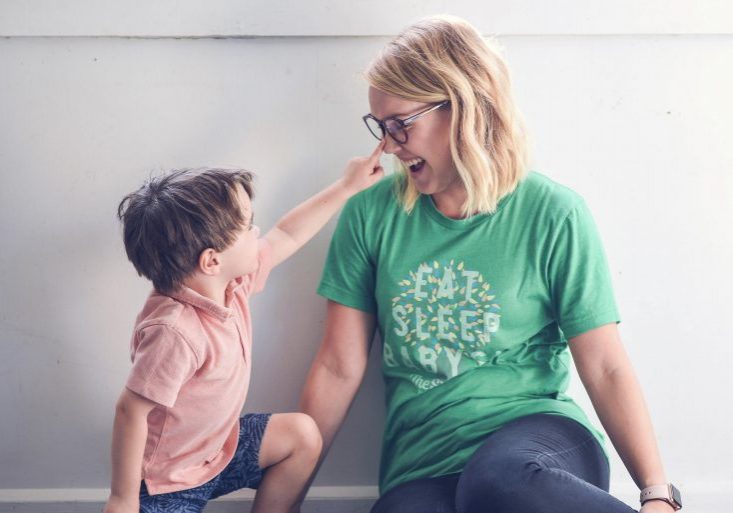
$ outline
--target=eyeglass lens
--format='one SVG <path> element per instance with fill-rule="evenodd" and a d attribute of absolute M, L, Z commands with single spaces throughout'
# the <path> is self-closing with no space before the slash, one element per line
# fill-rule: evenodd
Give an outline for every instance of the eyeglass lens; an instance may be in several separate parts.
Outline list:
<path fill-rule="evenodd" d="M 372 117 L 366 117 L 365 120 L 367 126 L 370 131 L 377 139 L 381 140 L 385 135 L 385 130 L 395 140 L 400 143 L 404 143 L 406 140 L 406 134 L 403 125 L 399 120 L 393 119 L 387 119 L 381 123 Z"/>

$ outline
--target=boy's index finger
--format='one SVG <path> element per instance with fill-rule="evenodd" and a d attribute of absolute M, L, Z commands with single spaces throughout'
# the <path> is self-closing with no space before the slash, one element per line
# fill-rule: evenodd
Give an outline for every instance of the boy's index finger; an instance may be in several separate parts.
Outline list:
<path fill-rule="evenodd" d="M 370 156 L 370 160 L 376 160 L 380 157 L 386 143 L 385 139 L 382 139 L 378 144 L 373 152 Z"/>

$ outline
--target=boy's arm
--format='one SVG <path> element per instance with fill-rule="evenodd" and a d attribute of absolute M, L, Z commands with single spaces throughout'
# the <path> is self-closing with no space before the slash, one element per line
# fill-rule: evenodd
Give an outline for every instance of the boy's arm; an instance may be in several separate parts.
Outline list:
<path fill-rule="evenodd" d="M 112 471 L 111 494 L 104 511 L 106 513 L 130 513 L 139 511 L 139 497 L 142 463 L 147 435 L 147 417 L 149 413 L 157 404 L 125 388 L 122 393 L 117 403 L 113 430 L 112 451 Z"/>
<path fill-rule="evenodd" d="M 276 225 L 265 236 L 272 249 L 273 266 L 277 265 L 289 257 L 311 239 L 343 205 L 354 194 L 375 184 L 383 175 L 383 170 L 379 162 L 384 145 L 382 140 L 369 157 L 356 157 L 350 160 L 346 167 L 343 177 L 334 183 L 296 207 L 280 219 Z"/>

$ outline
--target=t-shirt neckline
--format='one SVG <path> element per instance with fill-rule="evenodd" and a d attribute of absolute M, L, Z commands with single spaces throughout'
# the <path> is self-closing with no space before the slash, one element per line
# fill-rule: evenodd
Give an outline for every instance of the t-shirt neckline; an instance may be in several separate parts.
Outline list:
<path fill-rule="evenodd" d="M 520 181 L 514 191 L 506 195 L 499 201 L 496 211 L 492 213 L 484 213 L 478 214 L 462 219 L 454 219 L 447 216 L 438 209 L 431 195 L 421 194 L 419 200 L 422 209 L 424 209 L 431 218 L 443 226 L 450 229 L 457 230 L 461 230 L 472 227 L 485 221 L 492 219 L 497 216 L 516 194 L 523 181 Z"/>

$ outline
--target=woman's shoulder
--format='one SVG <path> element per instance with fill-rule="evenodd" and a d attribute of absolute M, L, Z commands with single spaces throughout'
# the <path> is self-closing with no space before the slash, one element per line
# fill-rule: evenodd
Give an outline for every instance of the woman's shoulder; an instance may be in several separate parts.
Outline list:
<path fill-rule="evenodd" d="M 546 175 L 536 171 L 530 171 L 519 185 L 516 192 L 520 204 L 526 208 L 538 208 L 546 213 L 553 213 L 557 215 L 565 215 L 578 206 L 584 203 L 582 196 L 570 188 L 555 181 Z"/>
<path fill-rule="evenodd" d="M 382 211 L 397 202 L 397 189 L 399 186 L 399 177 L 395 174 L 386 176 L 372 186 L 354 195 L 348 202 L 347 207 L 363 209 L 368 213 L 375 211 Z"/>

